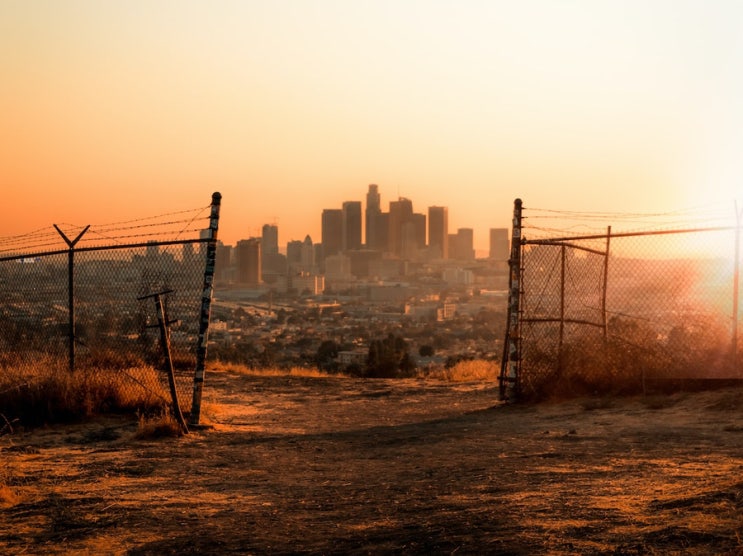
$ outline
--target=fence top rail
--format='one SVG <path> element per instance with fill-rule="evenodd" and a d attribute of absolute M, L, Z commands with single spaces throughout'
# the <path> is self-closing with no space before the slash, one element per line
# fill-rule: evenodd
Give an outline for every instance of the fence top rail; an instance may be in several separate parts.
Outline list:
<path fill-rule="evenodd" d="M 582 240 L 594 240 L 610 238 L 631 237 L 665 235 L 692 233 L 729 231 L 736 230 L 737 226 L 718 226 L 716 227 L 706 227 L 645 231 L 623 232 L 616 233 L 609 231 L 604 233 L 578 236 L 571 236 L 555 237 L 535 239 L 528 239 L 522 236 L 521 245 L 552 245 L 559 243 Z M 525 226 L 523 230 L 529 230 Z"/>
<path fill-rule="evenodd" d="M 161 241 L 152 241 L 136 243 L 124 244 L 105 245 L 84 247 L 78 247 L 30 253 L 23 253 L 0 257 L 0 262 L 19 260 L 23 260 L 66 254 L 73 250 L 76 253 L 102 251 L 145 248 L 153 246 L 166 246 L 192 244 L 207 243 L 211 240 L 207 238 L 193 238 L 192 239 Z"/>

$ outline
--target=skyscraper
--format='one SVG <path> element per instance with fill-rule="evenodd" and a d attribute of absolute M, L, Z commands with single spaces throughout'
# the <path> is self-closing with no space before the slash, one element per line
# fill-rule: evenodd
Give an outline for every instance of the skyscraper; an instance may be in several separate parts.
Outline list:
<path fill-rule="evenodd" d="M 443 259 L 447 259 L 449 255 L 448 250 L 448 207 L 430 206 L 428 213 L 428 244 L 434 254 L 433 256 Z"/>
<path fill-rule="evenodd" d="M 261 245 L 263 255 L 271 255 L 279 252 L 278 233 L 278 226 L 274 224 L 265 224 L 262 228 L 262 240 Z"/>
<path fill-rule="evenodd" d="M 459 257 L 463 260 L 474 260 L 475 258 L 474 242 L 473 237 L 473 228 L 461 228 L 457 230 Z"/>
<path fill-rule="evenodd" d="M 307 234 L 302 244 L 301 258 L 302 266 L 303 270 L 309 272 L 313 270 L 315 266 L 315 251 L 313 243 L 311 237 Z"/>
<path fill-rule="evenodd" d="M 398 256 L 402 256 L 403 234 L 403 228 L 405 224 L 411 222 L 413 212 L 411 200 L 402 197 L 395 201 L 390 201 L 388 233 L 388 251 L 393 254 Z"/>
<path fill-rule="evenodd" d="M 299 268 L 301 264 L 302 260 L 302 249 L 303 243 L 299 240 L 292 240 L 287 243 L 286 251 L 287 261 L 288 265 L 293 268 Z"/>
<path fill-rule="evenodd" d="M 235 253 L 237 272 L 237 282 L 244 284 L 257 285 L 261 282 L 261 238 L 249 238 L 251 239 L 241 240 L 236 243 Z"/>
<path fill-rule="evenodd" d="M 343 219 L 342 220 L 342 233 L 343 239 L 342 250 L 356 250 L 360 249 L 362 244 L 361 239 L 362 224 L 361 209 L 361 201 L 345 201 L 342 206 Z"/>
<path fill-rule="evenodd" d="M 321 232 L 321 240 L 322 244 L 323 258 L 338 254 L 343 249 L 343 211 L 340 209 L 324 209 L 322 213 Z"/>
<path fill-rule="evenodd" d="M 510 248 L 507 228 L 490 228 L 490 235 L 489 258 L 496 261 L 507 261 L 510 257 Z"/>
<path fill-rule="evenodd" d="M 370 184 L 366 198 L 365 221 L 365 244 L 368 249 L 382 249 L 386 248 L 386 244 L 381 242 L 382 235 L 381 219 L 381 198 L 376 184 Z"/>

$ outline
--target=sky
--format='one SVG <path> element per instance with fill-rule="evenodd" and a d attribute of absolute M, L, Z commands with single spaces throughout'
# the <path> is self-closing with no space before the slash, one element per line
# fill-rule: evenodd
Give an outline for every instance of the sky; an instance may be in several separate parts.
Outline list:
<path fill-rule="evenodd" d="M 525 208 L 597 212 L 663 212 L 743 199 L 743 2 L 736 0 L 521 0 L 269 0 L 218 1 L 168 0 L 3 0 L 0 4 L 0 190 L 3 198 L 0 237 L 18 235 L 64 221 L 78 225 L 110 223 L 209 205 L 214 190 L 223 194 L 219 238 L 227 244 L 258 234 L 264 223 L 278 224 L 280 244 L 309 235 L 319 242 L 321 212 L 350 200 L 364 201 L 369 183 L 379 184 L 383 210 L 399 196 L 410 198 L 417 213 L 432 205 L 448 206 L 450 233 L 461 227 L 473 227 L 476 247 L 487 250 L 488 228 L 510 226 L 514 198 L 523 198 Z"/>

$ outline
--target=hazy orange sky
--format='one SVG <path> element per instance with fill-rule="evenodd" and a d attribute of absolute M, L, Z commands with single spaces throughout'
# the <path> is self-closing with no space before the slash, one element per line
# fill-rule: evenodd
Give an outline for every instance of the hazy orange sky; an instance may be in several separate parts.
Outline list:
<path fill-rule="evenodd" d="M 743 3 L 739 1 L 628 0 L 390 1 L 163 1 L 3 0 L 0 4 L 0 179 L 4 208 L 0 236 L 12 236 L 61 222 L 80 225 L 112 222 L 207 205 L 214 190 L 224 195 L 220 236 L 227 244 L 258 233 L 264 223 L 278 223 L 281 243 L 309 235 L 319 242 L 321 209 L 340 207 L 344 200 L 364 200 L 369 182 L 379 184 L 384 209 L 399 195 L 412 199 L 416 210 L 424 213 L 429 205 L 449 206 L 450 228 L 474 227 L 476 246 L 486 248 L 488 227 L 508 227 L 514 198 L 523 197 L 526 206 L 581 211 L 665 211 L 743 198 Z"/>

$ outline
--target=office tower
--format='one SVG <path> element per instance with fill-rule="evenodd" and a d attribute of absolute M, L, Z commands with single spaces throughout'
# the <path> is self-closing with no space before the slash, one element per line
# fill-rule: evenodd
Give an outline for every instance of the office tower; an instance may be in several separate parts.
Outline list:
<path fill-rule="evenodd" d="M 273 224 L 265 224 L 262 228 L 262 238 L 261 247 L 263 255 L 271 255 L 279 253 L 278 232 L 278 226 Z"/>
<path fill-rule="evenodd" d="M 238 241 L 235 249 L 235 253 L 237 272 L 237 282 L 242 284 L 257 285 L 261 283 L 261 242 L 260 238 L 252 238 Z"/>
<path fill-rule="evenodd" d="M 456 235 L 450 235 L 450 258 L 459 260 L 470 261 L 475 259 L 475 253 L 473 243 L 473 230 L 470 228 L 459 228 Z"/>
<path fill-rule="evenodd" d="M 219 281 L 227 281 L 230 274 L 232 247 L 227 245 L 220 241 L 218 241 L 216 246 L 215 259 L 215 279 Z"/>
<path fill-rule="evenodd" d="M 342 222 L 343 250 L 357 250 L 361 248 L 362 242 L 361 243 L 362 230 L 361 201 L 345 201 L 342 206 L 343 219 Z"/>
<path fill-rule="evenodd" d="M 292 240 L 287 243 L 287 251 L 286 249 L 287 262 L 290 267 L 297 268 L 301 265 L 302 257 L 302 250 L 303 242 L 299 240 Z"/>
<path fill-rule="evenodd" d="M 412 216 L 411 221 L 413 225 L 414 235 L 417 250 L 422 249 L 426 246 L 426 215 L 421 213 L 413 213 Z"/>
<path fill-rule="evenodd" d="M 343 247 L 343 213 L 342 209 L 324 209 L 322 213 L 321 231 L 323 258 L 325 258 L 340 253 Z"/>
<path fill-rule="evenodd" d="M 411 200 L 404 198 L 399 198 L 398 201 L 390 201 L 388 229 L 388 251 L 394 255 L 402 256 L 403 234 L 403 225 L 411 221 L 413 212 Z"/>
<path fill-rule="evenodd" d="M 507 261 L 510 257 L 510 248 L 507 228 L 490 228 L 490 235 L 489 258 L 496 261 Z"/>
<path fill-rule="evenodd" d="M 448 250 L 448 207 L 430 206 L 428 214 L 428 244 L 435 258 L 447 259 L 449 255 Z"/>
<path fill-rule="evenodd" d="M 309 272 L 313 271 L 315 264 L 315 248 L 312 241 L 311 237 L 307 235 L 302 243 L 301 252 L 301 264 L 303 270 Z"/>
<path fill-rule="evenodd" d="M 382 233 L 381 224 L 381 198 L 376 184 L 370 184 L 366 198 L 365 221 L 365 244 L 367 249 L 384 250 L 387 244 L 380 241 Z"/>

